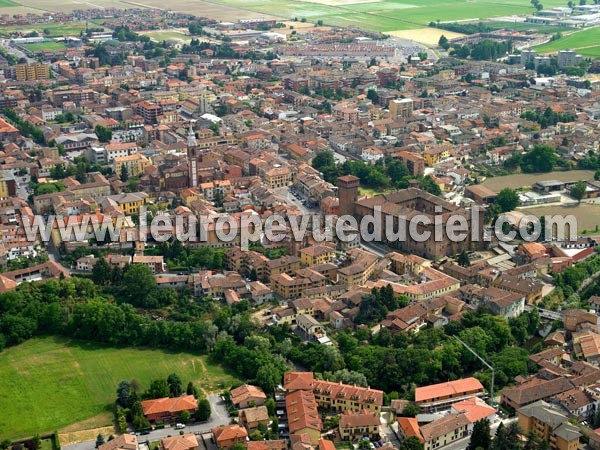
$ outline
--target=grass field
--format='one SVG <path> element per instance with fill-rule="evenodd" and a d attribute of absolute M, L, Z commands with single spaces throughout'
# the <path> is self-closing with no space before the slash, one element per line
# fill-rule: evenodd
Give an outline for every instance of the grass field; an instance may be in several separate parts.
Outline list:
<path fill-rule="evenodd" d="M 143 389 L 147 388 L 151 380 L 164 377 L 173 372 L 178 373 L 185 386 L 190 380 L 206 392 L 217 391 L 230 386 L 238 380 L 220 368 L 209 364 L 206 357 L 184 353 L 173 353 L 157 350 L 122 348 L 112 348 L 92 343 L 65 340 L 57 338 L 41 338 L 30 340 L 20 345 L 4 350 L 0 355 L 0 437 L 13 439 L 56 430 L 77 422 L 84 422 L 87 429 L 110 424 L 113 417 L 109 407 L 114 400 L 116 387 L 121 380 L 138 379 Z"/>
<path fill-rule="evenodd" d="M 154 30 L 150 31 L 143 31 L 138 33 L 144 35 L 145 35 L 156 41 L 161 42 L 164 40 L 179 40 L 188 43 L 191 41 L 191 37 L 188 33 L 187 35 L 179 31 L 173 30 Z"/>
<path fill-rule="evenodd" d="M 27 49 L 32 52 L 36 52 L 46 50 L 50 50 L 54 51 L 58 50 L 62 50 L 66 48 L 65 44 L 61 42 L 57 42 L 49 40 L 43 42 L 23 45 L 23 47 Z"/>
<path fill-rule="evenodd" d="M 85 22 L 72 22 L 64 24 L 62 23 L 34 24 L 30 26 L 4 26 L 0 27 L 0 35 L 7 35 L 13 32 L 18 31 L 22 33 L 26 33 L 34 31 L 41 33 L 45 30 L 48 31 L 51 37 L 58 37 L 66 35 L 72 35 L 79 36 L 80 32 L 85 30 Z"/>
<path fill-rule="evenodd" d="M 10 0 L 0 0 L 0 8 L 10 7 L 14 7 L 19 5 L 18 4 Z"/>
<path fill-rule="evenodd" d="M 574 32 L 573 32 L 559 39 L 536 47 L 534 47 L 539 53 L 555 53 L 561 50 L 568 49 L 572 49 L 585 56 L 597 57 L 600 56 L 600 27 L 596 27 Z"/>
<path fill-rule="evenodd" d="M 554 172 L 543 174 L 517 174 L 488 178 L 482 184 L 495 192 L 499 192 L 502 188 L 510 188 L 514 189 L 521 188 L 529 188 L 535 182 L 543 180 L 557 180 L 561 181 L 582 180 L 591 180 L 594 176 L 594 171 L 588 170 L 572 170 L 574 171 Z"/>

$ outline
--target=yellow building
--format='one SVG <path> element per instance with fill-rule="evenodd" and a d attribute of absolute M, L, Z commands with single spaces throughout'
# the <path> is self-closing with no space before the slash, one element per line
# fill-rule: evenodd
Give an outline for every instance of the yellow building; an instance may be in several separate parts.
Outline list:
<path fill-rule="evenodd" d="M 521 408 L 517 411 L 518 417 L 518 423 L 525 437 L 532 431 L 542 440 L 549 442 L 551 450 L 577 450 L 579 445 L 579 439 L 581 435 L 577 427 L 573 425 L 568 421 L 568 417 L 555 407 L 541 400 Z"/>
<path fill-rule="evenodd" d="M 16 184 L 14 178 L 15 177 L 3 175 L 0 178 L 0 199 L 5 199 L 16 196 Z"/>
<path fill-rule="evenodd" d="M 114 169 L 116 174 L 120 176 L 122 172 L 124 165 L 127 169 L 127 173 L 129 177 L 134 177 L 140 176 L 144 174 L 144 169 L 150 165 L 150 161 L 144 156 L 136 153 L 131 155 L 118 157 L 114 158 Z"/>
<path fill-rule="evenodd" d="M 341 286 L 344 286 L 349 289 L 356 286 L 360 286 L 365 284 L 373 274 L 378 259 L 375 255 L 357 248 L 349 250 L 348 255 L 352 261 L 350 265 L 341 268 L 338 272 L 338 281 Z"/>
<path fill-rule="evenodd" d="M 432 166 L 438 164 L 451 156 L 452 144 L 445 142 L 435 146 L 426 148 L 424 153 L 424 157 L 426 165 L 431 167 Z"/>
<path fill-rule="evenodd" d="M 304 266 L 310 266 L 314 265 L 327 263 L 334 259 L 336 255 L 335 247 L 333 246 L 322 244 L 318 244 L 320 245 L 316 245 L 304 248 L 299 251 L 300 255 L 301 263 Z"/>
<path fill-rule="evenodd" d="M 29 64 L 25 63 L 15 65 L 15 75 L 17 81 L 22 81 L 43 80 L 48 79 L 50 76 L 49 64 L 44 64 L 37 62 Z"/>
<path fill-rule="evenodd" d="M 267 185 L 272 189 L 283 187 L 287 186 L 291 184 L 293 180 L 292 172 L 289 168 L 285 167 L 275 167 L 271 169 L 264 172 L 264 180 Z"/>
<path fill-rule="evenodd" d="M 122 211 L 126 215 L 136 215 L 140 213 L 140 208 L 148 202 L 149 198 L 147 194 L 143 192 L 139 192 L 135 193 L 124 193 L 106 197 L 102 204 L 103 208 L 105 208 L 107 203 L 115 205 L 116 204 Z"/>

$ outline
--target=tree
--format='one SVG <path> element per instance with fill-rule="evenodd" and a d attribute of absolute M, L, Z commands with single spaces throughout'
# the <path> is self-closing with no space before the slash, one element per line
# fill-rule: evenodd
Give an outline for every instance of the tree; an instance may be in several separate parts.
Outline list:
<path fill-rule="evenodd" d="M 474 424 L 473 430 L 469 444 L 467 447 L 467 450 L 476 450 L 477 448 L 481 448 L 486 449 L 490 448 L 491 441 L 490 426 L 489 420 L 485 419 L 481 419 Z"/>
<path fill-rule="evenodd" d="M 96 125 L 95 129 L 94 130 L 100 142 L 107 143 L 111 141 L 112 137 L 112 131 L 109 129 L 101 125 Z"/>
<path fill-rule="evenodd" d="M 122 164 L 119 175 L 122 182 L 127 182 L 129 178 L 129 170 L 127 164 Z"/>
<path fill-rule="evenodd" d="M 457 259 L 457 263 L 462 267 L 466 267 L 470 265 L 470 259 L 467 252 L 463 249 L 459 255 Z"/>
<path fill-rule="evenodd" d="M 424 446 L 416 436 L 412 436 L 403 440 L 400 444 L 398 448 L 398 450 L 423 450 Z"/>
<path fill-rule="evenodd" d="M 438 45 L 446 50 L 448 50 L 450 46 L 450 45 L 447 38 L 442 34 L 439 39 L 438 44 Z"/>
<path fill-rule="evenodd" d="M 234 444 L 233 444 L 230 450 L 246 450 L 246 445 L 243 444 L 239 442 L 238 442 Z"/>
<path fill-rule="evenodd" d="M 119 384 L 117 388 L 117 403 L 124 408 L 128 408 L 130 405 L 130 384 L 127 380 L 122 380 Z"/>
<path fill-rule="evenodd" d="M 169 386 L 166 380 L 162 379 L 158 379 L 151 382 L 150 387 L 146 394 L 147 397 L 153 399 L 160 398 L 169 397 L 170 391 Z"/>
<path fill-rule="evenodd" d="M 189 411 L 185 410 L 183 411 L 182 411 L 180 415 L 180 419 L 182 422 L 183 423 L 187 423 L 190 421 L 191 415 Z"/>
<path fill-rule="evenodd" d="M 495 200 L 495 204 L 499 206 L 501 212 L 508 212 L 514 210 L 519 204 L 519 198 L 517 193 L 515 190 L 508 188 L 503 188 L 498 194 Z"/>
<path fill-rule="evenodd" d="M 169 375 L 167 379 L 167 383 L 169 387 L 170 395 L 172 397 L 177 397 L 181 396 L 182 392 L 183 392 L 181 379 L 180 378 L 176 373 L 173 373 Z"/>
<path fill-rule="evenodd" d="M 97 448 L 105 443 L 105 439 L 103 435 L 98 433 L 95 445 L 96 449 Z"/>
<path fill-rule="evenodd" d="M 264 405 L 267 409 L 269 417 L 270 416 L 275 416 L 275 411 L 276 405 L 275 400 L 271 397 L 270 397 L 266 399 Z"/>
<path fill-rule="evenodd" d="M 374 104 L 378 103 L 379 99 L 379 97 L 377 91 L 374 89 L 369 89 L 367 92 L 367 98 L 371 100 Z"/>
<path fill-rule="evenodd" d="M 186 391 L 186 395 L 193 395 L 196 397 L 198 396 L 198 392 L 194 385 L 192 381 L 190 381 L 187 386 Z"/>
<path fill-rule="evenodd" d="M 196 411 L 195 416 L 196 420 L 201 421 L 206 421 L 210 419 L 211 413 L 211 407 L 210 402 L 205 398 L 203 398 L 198 401 L 198 407 Z"/>
<path fill-rule="evenodd" d="M 416 417 L 416 416 L 419 412 L 419 408 L 417 404 L 413 402 L 410 402 L 403 408 L 402 412 L 402 416 L 405 417 Z"/>
<path fill-rule="evenodd" d="M 145 306 L 147 299 L 150 294 L 156 287 L 156 281 L 151 270 L 148 266 L 141 264 L 135 264 L 128 267 L 123 277 L 123 280 L 121 286 L 124 299 L 129 303 L 136 306 Z"/>
<path fill-rule="evenodd" d="M 96 261 L 92 270 L 92 279 L 96 285 L 102 286 L 108 284 L 111 280 L 112 270 L 105 258 L 101 257 Z"/>
<path fill-rule="evenodd" d="M 579 204 L 584 197 L 586 192 L 586 184 L 583 180 L 579 180 L 576 184 L 571 187 L 570 192 L 570 196 L 577 200 Z"/>

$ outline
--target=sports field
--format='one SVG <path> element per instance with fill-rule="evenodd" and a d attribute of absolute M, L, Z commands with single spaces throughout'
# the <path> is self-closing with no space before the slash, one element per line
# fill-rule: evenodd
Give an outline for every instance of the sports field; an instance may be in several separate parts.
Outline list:
<path fill-rule="evenodd" d="M 584 56 L 595 57 L 600 57 L 600 27 L 595 27 L 567 34 L 563 33 L 563 37 L 557 40 L 535 47 L 536 50 L 541 53 L 555 53 L 560 50 L 569 49 L 575 50 Z"/>
<path fill-rule="evenodd" d="M 185 386 L 189 380 L 205 391 L 219 391 L 232 385 L 236 379 L 208 362 L 206 357 L 185 353 L 174 353 L 157 350 L 122 348 L 112 348 L 97 344 L 48 337 L 30 340 L 20 345 L 6 349 L 0 355 L 0 437 L 13 439 L 61 429 L 76 422 L 84 422 L 87 429 L 111 424 L 112 418 L 110 407 L 115 397 L 116 387 L 121 380 L 137 379 L 144 390 L 153 379 L 165 377 L 174 372 L 178 374 Z"/>

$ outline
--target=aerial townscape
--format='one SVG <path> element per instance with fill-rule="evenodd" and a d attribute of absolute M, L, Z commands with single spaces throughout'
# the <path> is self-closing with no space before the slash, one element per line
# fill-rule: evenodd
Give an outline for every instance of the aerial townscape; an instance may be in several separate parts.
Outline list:
<path fill-rule="evenodd" d="M 143 0 L 0 0 L 0 450 L 600 450 L 600 0 L 297 0 Z"/>

